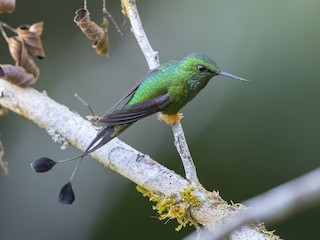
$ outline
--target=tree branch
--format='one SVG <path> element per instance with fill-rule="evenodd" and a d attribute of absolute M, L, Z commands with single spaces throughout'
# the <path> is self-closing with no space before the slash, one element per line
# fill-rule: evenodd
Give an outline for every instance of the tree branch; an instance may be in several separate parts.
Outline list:
<path fill-rule="evenodd" d="M 269 222 L 284 218 L 300 209 L 300 210 L 311 206 L 320 201 L 320 167 L 310 172 L 286 183 L 276 187 L 262 194 L 245 201 L 244 204 L 250 207 L 250 211 L 245 211 L 236 216 L 225 225 L 225 227 L 219 229 L 214 233 L 206 231 L 202 235 L 200 239 L 203 240 L 217 240 L 222 239 L 235 230 L 246 224 L 256 221 L 258 219 Z M 184 240 L 195 239 L 195 234 L 189 238 Z"/>
<path fill-rule="evenodd" d="M 122 11 L 125 16 L 127 16 L 130 21 L 132 27 L 132 31 L 135 36 L 140 47 L 147 61 L 150 70 L 151 69 L 155 68 L 160 65 L 159 60 L 158 52 L 154 51 L 152 48 L 142 25 L 135 1 L 136 0 L 121 0 L 122 7 Z"/>

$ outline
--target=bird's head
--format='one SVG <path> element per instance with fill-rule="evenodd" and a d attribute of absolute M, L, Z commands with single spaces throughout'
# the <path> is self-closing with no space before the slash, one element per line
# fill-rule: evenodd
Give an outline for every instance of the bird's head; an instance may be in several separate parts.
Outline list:
<path fill-rule="evenodd" d="M 180 66 L 182 67 L 181 70 L 185 73 L 191 76 L 196 76 L 197 80 L 198 79 L 208 80 L 217 75 L 220 75 L 236 79 L 241 81 L 250 82 L 247 80 L 242 78 L 228 73 L 220 70 L 216 63 L 209 57 L 207 55 L 199 53 L 193 53 L 181 60 Z"/>
<path fill-rule="evenodd" d="M 193 75 L 197 75 L 205 77 L 205 76 L 212 77 L 219 74 L 220 70 L 216 63 L 210 58 L 206 55 L 198 53 L 193 53 L 182 59 L 181 64 L 183 70 L 189 74 Z"/>

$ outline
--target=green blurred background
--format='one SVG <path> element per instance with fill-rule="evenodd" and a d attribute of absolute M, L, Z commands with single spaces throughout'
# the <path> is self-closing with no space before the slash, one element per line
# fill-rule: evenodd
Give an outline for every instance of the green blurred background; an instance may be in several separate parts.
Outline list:
<path fill-rule="evenodd" d="M 182 122 L 201 182 L 209 190 L 219 190 L 223 198 L 229 201 L 240 202 L 305 173 L 319 166 L 320 114 L 319 104 L 320 72 L 320 2 L 315 0 L 267 1 L 232 0 L 170 1 L 137 1 L 145 30 L 154 49 L 159 51 L 161 62 L 181 58 L 194 51 L 205 53 L 212 57 L 223 70 L 249 79 L 254 83 L 249 85 L 222 77 L 215 77 L 201 94 L 182 111 L 184 115 Z M 12 112 L 0 119 L 1 139 L 5 148 L 5 160 L 9 161 L 10 176 L 0 176 L 0 240 L 35 239 L 75 239 L 79 240 L 122 239 L 180 239 L 195 229 L 187 228 L 175 233 L 176 222 L 172 220 L 165 224 L 156 219 L 156 213 L 152 211 L 150 202 L 135 190 L 135 184 L 89 158 L 84 161 L 73 183 L 77 199 L 72 206 L 60 205 L 57 200 L 60 187 L 68 180 L 74 164 L 59 165 L 48 174 L 35 174 L 30 167 L 30 163 L 39 157 L 44 156 L 60 159 L 78 154 L 80 150 L 70 147 L 63 151 L 51 139 L 47 132 Z M 18 1 L 16 11 L 11 15 L 3 14 L 0 19 L 15 27 L 21 24 L 45 21 L 43 40 L 47 56 L 45 60 L 37 61 L 41 69 L 41 77 L 34 87 L 39 90 L 46 90 L 51 97 L 83 115 L 88 114 L 88 110 L 72 94 L 77 93 L 91 104 L 97 114 L 103 115 L 148 70 L 146 62 L 131 32 L 128 20 L 122 38 L 111 24 L 109 29 L 110 39 L 110 59 L 97 56 L 87 40 L 73 22 L 74 11 L 82 7 L 82 1 Z M 176 172 L 183 174 L 183 168 L 174 147 L 171 129 L 153 116 L 139 122 L 120 137 L 125 141 Z M 268 225 L 269 230 L 274 229 L 283 239 L 312 239 L 319 229 L 320 207 L 318 206 L 300 212 L 286 220 Z M 121 14 L 120 1 L 109 1 L 106 6 L 121 26 L 124 18 Z M 88 5 L 93 20 L 100 22 L 102 2 L 89 0 Z M 1 40 L 0 63 L 11 62 L 5 41 Z"/>

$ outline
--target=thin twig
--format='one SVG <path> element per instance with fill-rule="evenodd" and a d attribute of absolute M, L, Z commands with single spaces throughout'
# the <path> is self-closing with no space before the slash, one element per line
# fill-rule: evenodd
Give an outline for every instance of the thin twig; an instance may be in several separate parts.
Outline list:
<path fill-rule="evenodd" d="M 93 123 L 93 124 L 98 125 L 99 121 L 100 117 L 99 116 L 95 114 L 91 106 L 85 101 L 76 93 L 73 95 L 84 105 L 88 108 L 91 114 L 92 115 L 86 115 L 86 119 Z"/>
<path fill-rule="evenodd" d="M 111 21 L 115 27 L 118 33 L 122 36 L 123 36 L 123 34 L 118 25 L 116 21 L 107 9 L 106 4 L 106 0 L 103 0 L 103 8 L 102 10 L 104 15 L 106 15 Z"/>
<path fill-rule="evenodd" d="M 6 33 L 3 28 L 4 27 L 8 25 L 4 24 L 6 23 L 0 22 L 0 30 L 2 35 L 6 41 L 8 43 L 9 43 L 9 39 Z"/>
<path fill-rule="evenodd" d="M 97 116 L 94 112 L 90 105 L 85 101 L 76 93 L 74 95 L 81 103 L 87 107 L 88 107 L 89 110 L 92 115 L 93 116 Z"/>
<path fill-rule="evenodd" d="M 180 121 L 179 121 L 172 125 L 172 129 L 174 136 L 176 149 L 177 149 L 181 158 L 184 168 L 186 176 L 187 179 L 192 181 L 196 183 L 196 184 L 200 184 L 200 183 L 197 176 L 196 168 L 192 159 L 186 140 Z"/>
<path fill-rule="evenodd" d="M 83 7 L 86 11 L 87 9 L 87 2 L 88 1 L 84 0 L 84 7 Z"/>
<path fill-rule="evenodd" d="M 4 22 L 0 22 L 0 24 L 4 27 L 8 29 L 14 33 L 18 35 L 18 34 L 17 30 L 12 27 L 6 23 Z"/>

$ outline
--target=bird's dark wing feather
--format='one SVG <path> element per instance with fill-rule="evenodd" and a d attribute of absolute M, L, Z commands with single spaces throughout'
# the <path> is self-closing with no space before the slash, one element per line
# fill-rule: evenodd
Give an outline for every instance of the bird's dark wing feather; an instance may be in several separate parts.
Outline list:
<path fill-rule="evenodd" d="M 127 94 L 123 97 L 112 107 L 111 108 L 102 118 L 103 118 L 109 114 L 111 112 L 119 105 L 122 103 L 128 98 L 130 99 L 135 92 L 143 81 L 151 75 L 152 75 L 158 71 L 158 67 L 147 72 L 143 78 L 139 80 Z"/>
<path fill-rule="evenodd" d="M 170 103 L 168 94 L 165 94 L 152 99 L 135 104 L 131 105 L 125 105 L 122 109 L 118 109 L 114 110 L 103 117 L 99 120 L 100 122 L 109 126 L 119 125 L 132 123 L 138 120 L 153 114 L 162 110 L 170 104 L 168 103 Z"/>

